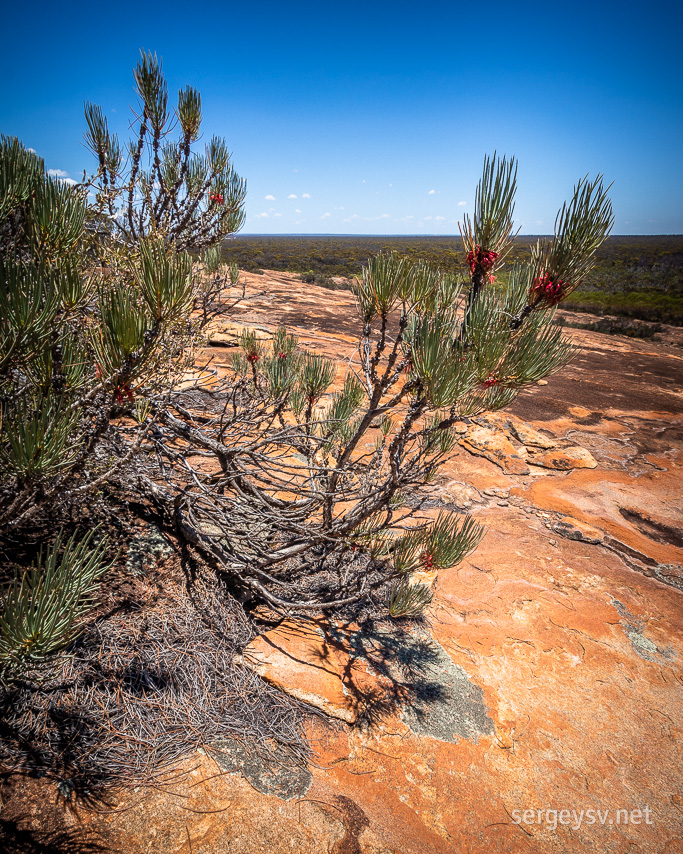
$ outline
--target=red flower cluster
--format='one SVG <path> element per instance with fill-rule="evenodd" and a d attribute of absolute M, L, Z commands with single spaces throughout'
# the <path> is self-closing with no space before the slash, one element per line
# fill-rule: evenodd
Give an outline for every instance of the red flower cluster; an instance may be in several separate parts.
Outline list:
<path fill-rule="evenodd" d="M 212 204 L 218 204 L 222 205 L 224 202 L 224 196 L 219 193 L 212 193 L 208 196 Z"/>
<path fill-rule="evenodd" d="M 283 352 L 279 352 L 278 355 L 278 359 L 282 361 L 286 360 L 288 355 L 287 353 Z"/>
<path fill-rule="evenodd" d="M 563 297 L 566 289 L 566 283 L 560 279 L 553 281 L 549 275 L 545 274 L 534 279 L 532 287 L 533 292 L 537 294 L 550 305 L 554 305 L 560 301 Z"/>
<path fill-rule="evenodd" d="M 129 402 L 134 403 L 134 398 L 133 393 L 129 385 L 127 384 L 121 387 L 117 387 L 115 392 L 117 403 L 122 404 L 123 402 L 123 394 L 125 394 Z"/>
<path fill-rule="evenodd" d="M 499 379 L 491 373 L 486 378 L 482 383 L 484 387 L 488 388 L 499 383 Z"/>
<path fill-rule="evenodd" d="M 259 357 L 257 353 L 249 353 L 246 357 L 247 361 L 251 363 L 251 364 L 255 364 L 257 362 Z"/>
<path fill-rule="evenodd" d="M 433 569 L 433 556 L 427 552 L 425 552 L 421 555 L 420 560 L 422 564 L 425 569 Z"/>
<path fill-rule="evenodd" d="M 493 267 L 498 256 L 497 252 L 482 250 L 477 244 L 474 251 L 468 252 L 467 259 L 470 269 L 472 275 L 478 268 L 484 272 L 488 272 Z"/>

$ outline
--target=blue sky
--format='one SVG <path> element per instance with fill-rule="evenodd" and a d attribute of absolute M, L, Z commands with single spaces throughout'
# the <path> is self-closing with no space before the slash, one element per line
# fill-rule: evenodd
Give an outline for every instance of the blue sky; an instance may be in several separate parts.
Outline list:
<path fill-rule="evenodd" d="M 308 2 L 237 4 L 224 2 L 99 4 L 78 2 L 8 4 L 3 14 L 5 34 L 1 59 L 0 131 L 18 137 L 45 158 L 46 167 L 77 179 L 94 164 L 83 144 L 83 100 L 100 103 L 112 127 L 125 138 L 134 97 L 131 71 L 143 47 L 161 55 L 171 94 L 190 83 L 202 92 L 205 139 L 216 133 L 226 137 L 237 171 L 248 180 L 246 233 L 457 234 L 457 220 L 471 209 L 484 154 L 495 151 L 518 157 L 519 173 L 516 219 L 524 234 L 551 232 L 556 211 L 581 176 L 600 172 L 611 182 L 616 234 L 683 233 L 683 52 L 680 47 L 681 2 L 488 3 Z"/>

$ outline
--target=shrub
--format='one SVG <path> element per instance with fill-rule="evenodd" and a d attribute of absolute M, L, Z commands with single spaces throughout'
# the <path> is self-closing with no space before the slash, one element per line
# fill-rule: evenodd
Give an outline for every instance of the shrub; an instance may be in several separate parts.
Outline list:
<path fill-rule="evenodd" d="M 203 155 L 192 154 L 201 116 L 198 92 L 181 91 L 176 112 L 181 139 L 170 143 L 166 88 L 157 57 L 145 53 L 134 73 L 140 97 L 137 131 L 127 166 L 99 108 L 87 105 L 88 141 L 98 160 L 98 172 L 88 184 L 73 188 L 47 177 L 41 160 L 15 140 L 2 138 L 0 147 L 0 534 L 8 551 L 39 540 L 47 556 L 30 568 L 20 566 L 6 591 L 0 621 L 0 658 L 12 674 L 65 646 L 79 630 L 104 569 L 105 544 L 72 535 L 62 553 L 66 525 L 79 516 L 117 518 L 117 502 L 155 518 L 214 570 L 212 597 L 224 599 L 226 585 L 244 603 L 263 602 L 280 613 L 331 612 L 348 616 L 362 607 L 396 617 L 417 617 L 432 597 L 420 573 L 453 567 L 478 544 L 484 529 L 471 517 L 445 513 L 430 521 L 419 519 L 420 487 L 431 480 L 455 448 L 455 423 L 508 405 L 523 388 L 560 369 L 572 356 L 572 345 L 554 322 L 555 309 L 584 279 L 613 219 L 601 180 L 579 182 L 571 201 L 558 213 L 555 238 L 535 245 L 530 262 L 517 264 L 493 287 L 496 272 L 510 248 L 516 177 L 516 162 L 487 157 L 473 215 L 463 226 L 466 279 L 390 252 L 372 256 L 354 287 L 359 317 L 358 359 L 342 366 L 323 356 L 299 351 L 297 338 L 281 328 L 268 343 L 246 330 L 227 378 L 210 386 L 188 378 L 200 329 L 226 305 L 222 292 L 238 275 L 225 269 L 219 241 L 242 222 L 243 182 L 232 171 L 224 141 L 213 139 Z M 87 203 L 87 189 L 96 187 L 95 203 Z"/>
<path fill-rule="evenodd" d="M 87 141 L 98 156 L 98 173 L 84 186 L 70 186 L 46 175 L 42 160 L 15 139 L 0 138 L 0 524 L 14 549 L 23 536 L 43 538 L 49 552 L 46 564 L 18 571 L 4 600 L 1 655 L 19 661 L 23 655 L 44 656 L 68 640 L 86 605 L 90 582 L 100 575 L 101 548 L 87 549 L 91 533 L 79 543 L 70 538 L 61 564 L 54 561 L 64 536 L 58 525 L 75 510 L 90 504 L 121 470 L 132 474 L 175 382 L 191 362 L 190 347 L 198 331 L 215 313 L 216 296 L 228 285 L 221 253 L 207 245 L 241 224 L 244 185 L 231 168 L 224 141 L 213 139 L 202 156 L 193 154 L 190 145 L 198 136 L 201 113 L 198 93 L 181 91 L 176 114 L 182 134 L 178 144 L 168 142 L 169 115 L 160 63 L 147 53 L 134 72 L 141 99 L 138 134 L 128 171 L 122 171 L 121 148 L 98 107 L 86 105 Z M 202 256 L 193 258 L 183 249 L 205 246 Z M 86 202 L 89 187 L 97 188 L 94 204 Z"/>

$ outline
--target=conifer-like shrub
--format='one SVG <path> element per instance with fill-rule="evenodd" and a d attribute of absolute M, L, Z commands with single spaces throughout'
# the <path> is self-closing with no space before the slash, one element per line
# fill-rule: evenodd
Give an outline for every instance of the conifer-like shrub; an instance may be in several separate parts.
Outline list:
<path fill-rule="evenodd" d="M 0 663 L 10 677 L 74 643 L 107 580 L 107 539 L 96 544 L 82 525 L 118 527 L 120 546 L 134 533 L 119 515 L 151 517 L 212 575 L 212 601 L 265 605 L 282 614 L 418 616 L 432 599 L 424 572 L 450 570 L 478 545 L 484 530 L 471 516 L 443 511 L 433 520 L 420 513 L 423 487 L 455 450 L 455 424 L 508 406 L 521 390 L 560 369 L 572 356 L 572 345 L 555 322 L 555 308 L 584 280 L 613 220 L 602 180 L 582 180 L 558 214 L 554 238 L 534 246 L 530 263 L 513 265 L 502 284 L 495 277 L 512 243 L 516 161 L 486 157 L 473 215 L 461 227 L 468 277 L 463 279 L 390 252 L 372 257 L 355 284 L 359 342 L 355 358 L 343 364 L 299 348 L 297 338 L 282 327 L 268 341 L 245 329 L 227 375 L 208 383 L 195 351 L 202 329 L 218 312 L 230 311 L 229 287 L 239 282 L 239 270 L 224 264 L 219 241 L 242 225 L 245 184 L 233 171 L 225 141 L 215 138 L 197 154 L 201 115 L 200 94 L 187 87 L 171 113 L 160 61 L 144 53 L 134 73 L 140 102 L 135 111 L 135 137 L 126 147 L 110 132 L 101 109 L 86 105 L 87 142 L 96 157 L 96 175 L 74 187 L 47 176 L 42 161 L 15 139 L 0 140 L 0 553 L 3 558 Z M 44 558 L 26 558 L 42 542 Z"/>

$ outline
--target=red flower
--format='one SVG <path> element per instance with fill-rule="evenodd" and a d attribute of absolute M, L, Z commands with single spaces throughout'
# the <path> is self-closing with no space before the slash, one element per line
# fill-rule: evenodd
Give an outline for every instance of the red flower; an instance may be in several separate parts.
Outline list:
<path fill-rule="evenodd" d="M 470 269 L 472 275 L 474 275 L 478 268 L 485 273 L 493 267 L 498 256 L 497 252 L 482 250 L 479 245 L 475 245 L 475 249 L 467 254 L 467 259 Z"/>
<path fill-rule="evenodd" d="M 499 383 L 499 380 L 491 372 L 482 383 L 484 387 L 488 388 Z"/>
<path fill-rule="evenodd" d="M 279 354 L 278 352 L 278 359 L 280 359 L 282 361 L 286 360 L 288 355 L 288 354 L 284 352 L 280 352 Z"/>
<path fill-rule="evenodd" d="M 532 290 L 549 305 L 554 305 L 562 299 L 566 291 L 566 282 L 560 279 L 554 280 L 548 274 L 544 274 L 533 280 Z"/>
<path fill-rule="evenodd" d="M 134 398 L 133 393 L 128 384 L 121 387 L 117 387 L 115 393 L 117 403 L 122 404 L 123 402 L 123 394 L 125 394 L 130 403 L 134 403 Z"/>
<path fill-rule="evenodd" d="M 210 201 L 214 204 L 224 204 L 224 198 L 222 194 L 218 193 L 211 193 L 209 197 Z"/>
<path fill-rule="evenodd" d="M 258 360 L 259 357 L 257 353 L 249 353 L 246 358 L 248 359 L 246 360 L 252 364 L 255 364 Z"/>
<path fill-rule="evenodd" d="M 433 568 L 433 556 L 427 552 L 424 552 L 420 557 L 420 561 L 425 569 L 429 569 Z"/>

